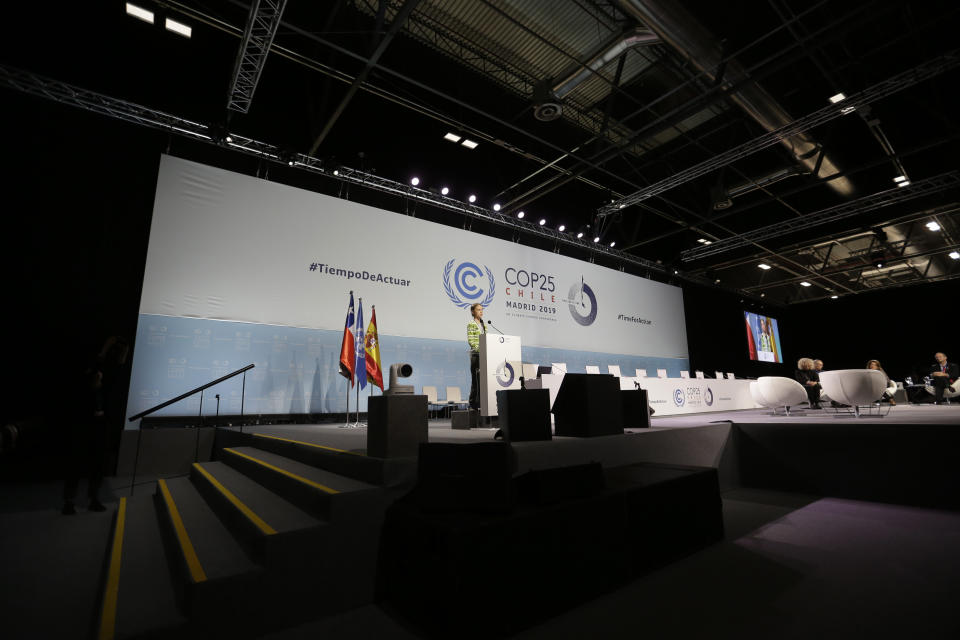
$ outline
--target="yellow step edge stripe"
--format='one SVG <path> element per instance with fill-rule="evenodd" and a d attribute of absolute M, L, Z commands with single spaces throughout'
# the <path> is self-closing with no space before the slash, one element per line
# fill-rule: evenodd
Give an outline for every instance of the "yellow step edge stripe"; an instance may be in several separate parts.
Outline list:
<path fill-rule="evenodd" d="M 246 505 L 234 494 L 225 487 L 205 469 L 198 463 L 194 463 L 193 467 L 201 474 L 219 491 L 249 520 L 265 535 L 272 535 L 278 533 Z"/>
<path fill-rule="evenodd" d="M 157 482 L 166 505 L 180 546 L 189 570 L 191 578 L 194 583 L 204 582 L 207 578 L 187 533 L 181 517 L 164 479 L 160 478 Z"/>
<path fill-rule="evenodd" d="M 344 450 L 322 445 L 280 437 L 265 434 L 255 433 L 252 436 L 257 437 L 271 439 L 291 443 L 342 453 L 365 457 L 361 454 L 353 451 Z"/>
<path fill-rule="evenodd" d="M 105 588 L 99 628 L 97 636 L 99 640 L 112 640 L 115 635 L 115 628 L 123 542 L 125 527 L 126 505 L 126 498 L 121 496 L 119 504 L 110 558 L 107 580 Z"/>
<path fill-rule="evenodd" d="M 330 494 L 337 494 L 341 492 L 306 478 L 302 477 L 258 459 L 230 448 L 224 448 L 223 451 L 233 454 L 251 461 L 264 467 L 307 485 L 313 487 Z"/>

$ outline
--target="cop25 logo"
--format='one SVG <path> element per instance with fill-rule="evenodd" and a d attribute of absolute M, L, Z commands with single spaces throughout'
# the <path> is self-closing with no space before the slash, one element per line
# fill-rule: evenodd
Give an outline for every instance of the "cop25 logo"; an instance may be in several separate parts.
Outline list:
<path fill-rule="evenodd" d="M 674 404 L 678 407 L 682 407 L 685 403 L 685 395 L 683 389 L 678 388 L 673 391 L 673 398 Z"/>
<path fill-rule="evenodd" d="M 493 300 L 495 289 L 495 279 L 490 269 L 484 265 L 483 269 L 479 266 L 471 262 L 463 262 L 455 266 L 456 259 L 451 259 L 445 266 L 443 273 L 443 281 L 444 289 L 450 300 L 459 307 L 465 308 L 477 303 L 485 307 Z M 484 274 L 487 280 L 485 290 L 483 284 Z"/>
<path fill-rule="evenodd" d="M 515 373 L 514 369 L 510 363 L 505 361 L 505 362 L 498 365 L 495 376 L 498 383 L 501 387 L 507 388 L 511 386 L 515 378 Z"/>

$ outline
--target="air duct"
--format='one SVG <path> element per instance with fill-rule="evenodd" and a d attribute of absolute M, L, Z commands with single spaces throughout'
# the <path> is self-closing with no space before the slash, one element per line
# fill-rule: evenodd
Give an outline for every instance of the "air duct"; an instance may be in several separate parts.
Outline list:
<path fill-rule="evenodd" d="M 795 121 L 761 86 L 751 79 L 741 65 L 734 58 L 723 63 L 723 56 L 714 36 L 688 13 L 674 0 L 618 0 L 619 6 L 629 15 L 641 22 L 659 36 L 661 40 L 677 51 L 712 81 L 716 81 L 718 70 L 723 68 L 722 86 L 726 88 L 737 86 L 736 90 L 730 93 L 729 98 L 766 130 L 771 132 Z M 811 173 L 817 168 L 816 178 L 829 177 L 839 171 L 829 157 L 824 155 L 818 168 L 818 144 L 804 134 L 799 134 L 781 140 L 783 144 Z M 839 177 L 826 183 L 842 196 L 853 194 L 853 186 L 847 178 Z"/>
<path fill-rule="evenodd" d="M 571 71 L 549 84 L 542 85 L 535 90 L 535 101 L 534 114 L 537 119 L 543 121 L 552 121 L 562 116 L 562 100 L 579 85 L 632 48 L 654 44 L 660 41 L 660 37 L 648 29 L 637 27 L 608 43 L 586 61 L 575 66 Z"/>

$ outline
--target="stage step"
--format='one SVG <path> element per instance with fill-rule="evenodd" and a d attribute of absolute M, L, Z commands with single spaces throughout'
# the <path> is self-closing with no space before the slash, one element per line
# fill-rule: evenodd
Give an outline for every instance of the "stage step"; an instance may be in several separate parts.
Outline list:
<path fill-rule="evenodd" d="M 347 477 L 265 450 L 253 447 L 231 447 L 223 449 L 223 461 L 309 513 L 317 513 L 331 521 L 379 518 L 384 494 L 383 490 L 374 485 Z"/>
<path fill-rule="evenodd" d="M 168 548 L 174 558 L 173 564 L 179 575 L 186 612 L 192 616 L 214 617 L 218 614 L 240 609 L 249 602 L 262 573 L 260 567 L 253 562 L 188 477 L 179 477 L 166 480 L 158 480 L 157 501 L 165 531 L 168 536 Z"/>
<path fill-rule="evenodd" d="M 163 543 L 157 510 L 152 495 L 143 495 L 130 498 L 122 498 L 115 521 L 114 533 L 97 638 L 103 640 L 133 638 L 140 637 L 149 632 L 154 636 L 168 630 L 174 635 L 187 621 L 177 606 L 175 592 Z"/>
<path fill-rule="evenodd" d="M 301 462 L 370 484 L 381 485 L 390 479 L 384 467 L 389 466 L 391 461 L 369 457 L 360 453 L 338 449 L 314 443 L 263 433 L 254 432 L 250 441 L 251 445 Z"/>
<path fill-rule="evenodd" d="M 322 541 L 321 535 L 327 524 L 306 513 L 244 474 L 222 462 L 194 463 L 191 472 L 191 477 L 201 493 L 222 519 L 255 556 L 269 566 L 281 562 L 297 562 L 301 556 Z"/>

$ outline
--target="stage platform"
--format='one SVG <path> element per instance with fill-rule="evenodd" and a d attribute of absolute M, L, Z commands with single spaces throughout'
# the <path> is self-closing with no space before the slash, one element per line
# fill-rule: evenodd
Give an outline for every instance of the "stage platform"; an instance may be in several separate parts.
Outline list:
<path fill-rule="evenodd" d="M 794 411 L 790 417 L 763 409 L 731 411 L 651 418 L 650 429 L 631 429 L 620 435 L 585 438 L 554 437 L 551 441 L 512 442 L 515 475 L 531 470 L 575 465 L 596 461 L 609 468 L 644 462 L 717 468 L 721 490 L 747 487 L 960 510 L 960 476 L 955 453 L 960 450 L 960 406 L 897 405 L 882 417 L 864 415 L 858 418 L 842 410 Z M 242 430 L 363 454 L 366 449 L 366 427 L 343 428 L 338 424 L 250 425 Z M 465 443 L 493 441 L 496 428 L 453 430 L 448 419 L 429 421 L 429 442 Z M 398 484 L 415 477 L 416 459 L 390 460 L 392 480 Z"/>

